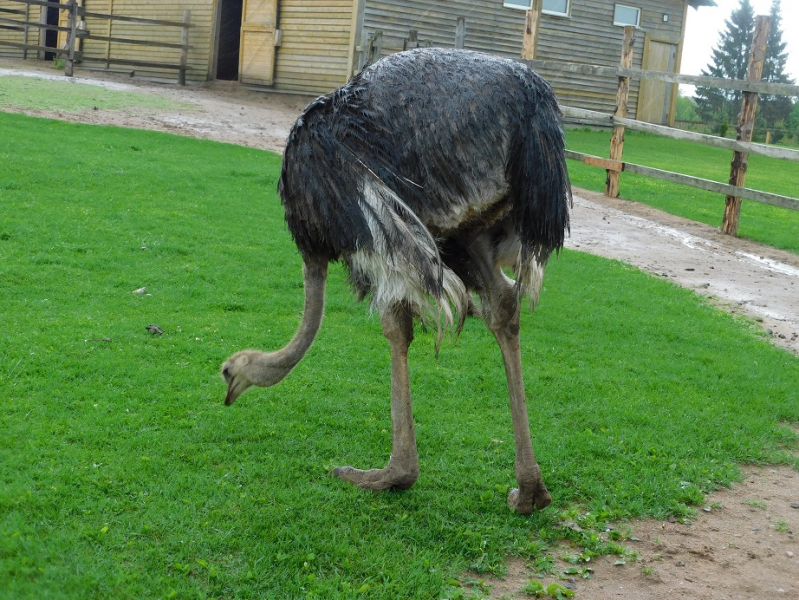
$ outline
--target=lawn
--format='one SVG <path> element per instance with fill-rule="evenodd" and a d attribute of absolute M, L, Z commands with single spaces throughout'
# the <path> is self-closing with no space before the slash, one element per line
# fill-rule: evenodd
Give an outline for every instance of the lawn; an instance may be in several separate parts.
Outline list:
<path fill-rule="evenodd" d="M 729 179 L 732 152 L 724 150 L 627 130 L 625 134 L 624 161 L 726 183 Z M 667 212 L 719 228 L 723 219 L 725 199 L 723 195 L 624 172 L 621 174 L 620 197 L 644 203 Z M 799 254 L 799 211 L 786 209 L 744 199 L 741 212 L 739 235 L 763 243 L 794 252 Z M 752 155 L 749 162 L 746 187 L 797 198 L 799 187 L 799 163 Z M 609 156 L 610 132 L 576 129 L 567 131 L 567 145 L 569 149 L 603 157 Z M 604 192 L 606 172 L 570 159 L 569 169 L 573 184 L 590 190 Z"/>
<path fill-rule="evenodd" d="M 314 597 L 430 598 L 468 593 L 467 570 L 501 574 L 508 555 L 539 561 L 558 539 L 571 538 L 585 558 L 600 553 L 628 553 L 623 539 L 608 543 L 597 535 L 608 521 L 637 516 L 690 518 L 706 491 L 737 480 L 741 463 L 782 463 L 797 466 L 797 436 L 788 425 L 799 422 L 799 359 L 770 345 L 752 324 L 718 311 L 692 293 L 614 261 L 567 250 L 551 261 L 538 310 L 523 316 L 523 358 L 535 447 L 554 505 L 529 517 L 514 515 L 504 503 L 513 483 L 513 439 L 500 351 L 481 322 L 470 318 L 458 342 L 445 342 L 436 359 L 434 332 L 417 329 L 410 359 L 422 477 L 409 492 L 373 495 L 327 475 L 333 465 L 384 466 L 390 450 L 389 355 L 377 318 L 353 299 L 340 266 L 331 269 L 323 330 L 303 362 L 276 388 L 252 390 L 227 409 L 218 365 L 234 351 L 251 346 L 270 350 L 286 343 L 298 325 L 302 302 L 301 262 L 286 229 L 275 190 L 281 158 L 267 152 L 157 133 L 73 124 L 0 113 L 0 463 L 0 598 Z M 583 525 L 582 533 L 561 524 L 566 518 Z M 148 333 L 146 325 L 159 325 L 162 335 Z"/>
<path fill-rule="evenodd" d="M 173 110 L 190 111 L 194 108 L 191 103 L 174 101 L 156 95 L 114 89 L 114 84 L 89 84 L 77 83 L 54 72 L 57 80 L 21 75 L 10 75 L 2 76 L 2 86 L 0 90 L 0 110 L 12 108 L 17 111 L 22 110 L 52 110 L 56 108 L 61 111 L 68 112 L 84 111 L 88 109 L 102 110 L 136 109 L 149 110 L 168 109 Z"/>

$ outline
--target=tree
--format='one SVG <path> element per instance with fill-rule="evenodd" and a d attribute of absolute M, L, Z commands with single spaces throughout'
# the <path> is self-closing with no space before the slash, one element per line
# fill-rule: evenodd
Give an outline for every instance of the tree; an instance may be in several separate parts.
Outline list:
<path fill-rule="evenodd" d="M 789 128 L 793 132 L 794 136 L 799 135 L 799 101 L 795 101 L 793 105 L 791 113 L 788 118 Z"/>
<path fill-rule="evenodd" d="M 678 95 L 676 111 L 676 119 L 679 121 L 699 121 L 701 120 L 696 111 L 696 103 L 694 99 L 683 95 L 679 90 Z"/>
<path fill-rule="evenodd" d="M 720 34 L 718 45 L 713 49 L 712 62 L 701 75 L 731 79 L 744 79 L 746 75 L 755 25 L 755 15 L 750 0 L 741 0 L 739 6 L 725 23 L 725 28 Z M 704 87 L 696 87 L 697 111 L 704 120 L 728 123 L 734 120 L 739 111 L 742 95 L 740 91 L 726 90 Z"/>
<path fill-rule="evenodd" d="M 787 43 L 783 42 L 781 25 L 780 0 L 772 0 L 770 13 L 771 19 L 766 58 L 763 70 L 762 81 L 791 84 L 795 82 L 785 72 L 788 55 L 786 51 Z M 759 112 L 765 127 L 772 129 L 776 128 L 785 129 L 793 107 L 791 99 L 785 96 L 767 96 L 760 96 Z M 783 134 L 775 134 L 774 141 L 779 141 Z"/>
<path fill-rule="evenodd" d="M 746 79 L 755 25 L 755 15 L 750 0 L 740 0 L 740 4 L 725 23 L 725 28 L 720 34 L 718 45 L 713 49 L 712 64 L 702 71 L 702 75 L 731 79 Z M 697 86 L 696 95 L 697 112 L 705 120 L 720 123 L 719 132 L 725 132 L 735 122 L 741 106 L 742 93 L 738 91 L 724 90 Z M 770 13 L 771 21 L 767 43 L 766 59 L 763 68 L 762 81 L 777 83 L 794 83 L 785 71 L 788 56 L 786 50 L 788 44 L 782 40 L 781 0 L 772 0 Z M 757 137 L 763 138 L 766 129 L 785 129 L 793 106 L 790 98 L 782 96 L 760 96 L 756 121 Z M 778 140 L 781 134 L 775 134 L 774 139 Z"/>

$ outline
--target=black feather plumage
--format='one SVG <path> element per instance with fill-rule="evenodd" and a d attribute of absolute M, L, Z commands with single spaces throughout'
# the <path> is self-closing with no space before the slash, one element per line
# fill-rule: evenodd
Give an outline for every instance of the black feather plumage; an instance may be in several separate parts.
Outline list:
<path fill-rule="evenodd" d="M 479 287 L 460 251 L 471 235 L 496 227 L 497 236 L 515 236 L 520 246 L 519 263 L 544 263 L 552 252 L 562 247 L 569 222 L 570 189 L 559 110 L 552 89 L 538 74 L 520 63 L 475 52 L 439 49 L 421 49 L 392 55 L 366 68 L 345 86 L 310 103 L 289 134 L 279 186 L 288 227 L 302 254 L 347 262 L 355 286 L 361 293 L 371 292 L 383 275 L 362 267 L 364 255 L 388 265 L 387 279 L 405 270 L 425 293 L 440 302 L 445 294 L 445 272 L 453 272 L 469 287 Z"/>

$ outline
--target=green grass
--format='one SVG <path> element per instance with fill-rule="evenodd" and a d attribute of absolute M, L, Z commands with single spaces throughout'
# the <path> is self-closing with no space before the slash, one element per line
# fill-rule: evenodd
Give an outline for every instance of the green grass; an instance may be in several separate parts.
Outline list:
<path fill-rule="evenodd" d="M 29 110 L 58 110 L 64 112 L 83 111 L 94 108 L 101 110 L 124 109 L 128 108 L 149 109 L 191 110 L 195 107 L 189 102 L 180 102 L 149 94 L 109 89 L 100 85 L 83 84 L 67 79 L 52 80 L 26 76 L 9 75 L 0 77 L 0 109 Z"/>
<path fill-rule="evenodd" d="M 87 126 L 0 113 L 0 541 L 0 598 L 321 597 L 426 598 L 457 595 L 456 582 L 467 569 L 499 574 L 509 554 L 540 562 L 552 541 L 569 536 L 581 546 L 581 557 L 624 550 L 597 537 L 605 521 L 637 516 L 688 518 L 706 491 L 739 478 L 738 463 L 796 463 L 797 435 L 785 424 L 799 422 L 799 359 L 768 344 L 751 325 L 712 308 L 694 294 L 619 263 L 568 250 L 550 264 L 538 312 L 523 317 L 523 352 L 534 444 L 555 505 L 528 518 L 509 513 L 505 494 L 513 483 L 513 440 L 501 354 L 480 321 L 469 320 L 458 344 L 445 343 L 436 360 L 433 333 L 417 330 L 410 361 L 422 475 L 415 488 L 403 493 L 368 494 L 326 475 L 332 465 L 383 466 L 390 452 L 389 355 L 378 321 L 363 304 L 354 303 L 341 267 L 332 268 L 322 332 L 303 362 L 279 387 L 251 391 L 226 410 L 219 365 L 231 352 L 247 347 L 276 348 L 287 341 L 297 326 L 302 304 L 301 262 L 288 236 L 275 190 L 280 157 L 261 151 L 156 133 Z M 583 524 L 584 534 L 558 526 L 563 517 Z M 147 333 L 149 323 L 162 327 L 162 337 Z M 145 285 L 150 295 L 132 294 Z"/>
<path fill-rule="evenodd" d="M 730 151 L 634 132 L 626 131 L 625 136 L 624 161 L 726 183 L 729 179 L 730 164 L 732 156 Z M 719 228 L 723 220 L 725 198 L 721 195 L 634 174 L 621 173 L 620 197 L 644 203 L 667 212 Z M 739 235 L 763 243 L 794 252 L 799 254 L 799 211 L 787 209 L 745 200 L 741 211 Z M 751 155 L 747 175 L 746 187 L 797 198 L 799 188 L 799 163 Z M 589 130 L 567 130 L 567 146 L 573 150 L 604 157 L 609 156 L 610 132 Z M 574 185 L 595 191 L 604 192 L 606 171 L 584 165 L 577 161 L 569 161 L 569 171 Z"/>

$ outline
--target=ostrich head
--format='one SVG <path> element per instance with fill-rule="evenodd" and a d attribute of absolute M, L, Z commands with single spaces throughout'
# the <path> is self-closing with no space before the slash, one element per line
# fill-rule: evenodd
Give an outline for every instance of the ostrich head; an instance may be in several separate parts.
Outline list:
<path fill-rule="evenodd" d="M 222 375 L 228 387 L 225 404 L 229 406 L 245 391 L 253 385 L 264 387 L 275 385 L 288 375 L 294 365 L 285 356 L 282 352 L 267 353 L 255 350 L 246 350 L 237 353 L 230 357 L 222 366 Z"/>
<path fill-rule="evenodd" d="M 302 320 L 299 329 L 289 343 L 283 348 L 273 352 L 264 352 L 257 350 L 243 350 L 229 357 L 222 366 L 222 375 L 228 387 L 225 404 L 229 406 L 252 385 L 267 387 L 280 383 L 300 361 L 310 347 L 319 329 L 324 311 L 325 282 L 328 270 L 328 260 L 324 258 L 304 257 L 305 305 Z"/>

